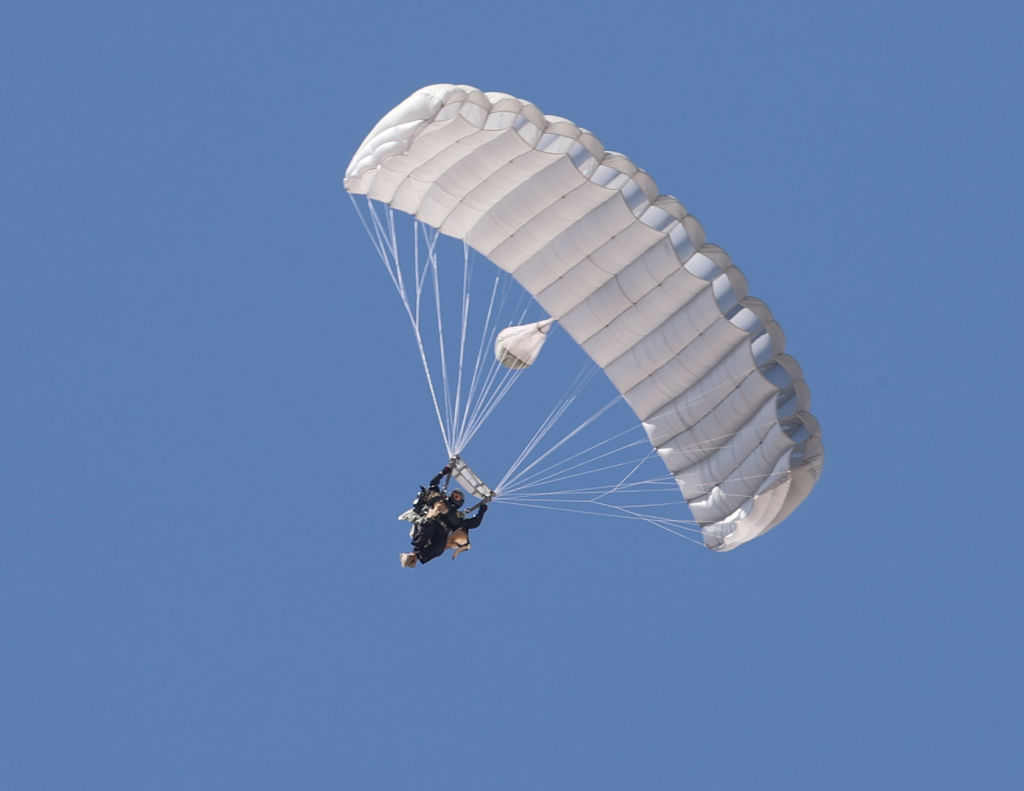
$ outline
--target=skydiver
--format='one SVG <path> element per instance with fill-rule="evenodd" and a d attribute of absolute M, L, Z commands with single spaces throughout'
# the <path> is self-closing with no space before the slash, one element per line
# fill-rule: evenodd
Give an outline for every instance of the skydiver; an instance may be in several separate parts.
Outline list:
<path fill-rule="evenodd" d="M 461 490 L 455 489 L 446 497 L 440 490 L 440 480 L 451 473 L 451 465 L 446 465 L 421 491 L 411 511 L 401 516 L 413 522 L 412 539 L 413 552 L 400 553 L 400 564 L 406 568 L 416 567 L 417 562 L 426 563 L 442 554 L 448 548 L 453 549 L 453 558 L 470 547 L 468 531 L 479 526 L 488 507 L 486 501 L 480 502 L 476 516 L 466 517 L 458 510 L 463 506 L 465 498 Z"/>

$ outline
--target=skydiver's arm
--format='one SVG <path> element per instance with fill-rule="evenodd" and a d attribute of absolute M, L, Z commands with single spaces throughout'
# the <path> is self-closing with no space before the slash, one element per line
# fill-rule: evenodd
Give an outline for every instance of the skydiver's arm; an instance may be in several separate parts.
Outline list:
<path fill-rule="evenodd" d="M 460 526 L 466 529 L 473 529 L 479 526 L 488 507 L 486 503 L 481 504 L 477 513 L 472 517 L 463 519 Z"/>
<path fill-rule="evenodd" d="M 451 472 L 451 467 L 446 465 L 437 475 L 433 477 L 429 483 L 429 488 L 434 489 L 440 488 L 439 487 L 440 482 L 443 477 Z"/>

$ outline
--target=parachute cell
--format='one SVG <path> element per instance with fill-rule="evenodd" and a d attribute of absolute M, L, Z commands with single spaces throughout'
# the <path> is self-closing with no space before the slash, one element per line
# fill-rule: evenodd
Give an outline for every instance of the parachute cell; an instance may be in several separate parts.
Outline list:
<path fill-rule="evenodd" d="M 747 294 L 746 280 L 720 247 L 706 243 L 702 227 L 675 197 L 660 194 L 653 179 L 622 154 L 606 151 L 595 136 L 562 117 L 544 115 L 533 104 L 506 94 L 482 92 L 469 86 L 442 84 L 422 88 L 386 115 L 367 136 L 346 170 L 345 188 L 407 213 L 453 237 L 460 238 L 518 281 L 605 372 L 640 421 L 703 531 L 706 546 L 724 551 L 757 537 L 782 521 L 804 500 L 820 475 L 824 458 L 819 425 L 809 412 L 810 396 L 798 363 L 783 352 L 784 335 L 766 305 Z M 503 364 L 516 368 L 533 362 L 550 322 L 507 329 L 494 351 Z"/>

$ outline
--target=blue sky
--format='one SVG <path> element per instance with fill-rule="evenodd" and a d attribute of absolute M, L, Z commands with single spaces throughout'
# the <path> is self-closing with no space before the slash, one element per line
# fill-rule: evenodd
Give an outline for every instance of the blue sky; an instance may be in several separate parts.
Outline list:
<path fill-rule="evenodd" d="M 4 176 L 0 193 L 0 359 L 4 372 L 0 502 L 0 789 L 553 788 L 1016 788 L 1022 783 L 1020 518 L 1014 510 L 1020 453 L 1019 274 L 1021 12 L 1010 3 L 719 3 L 431 5 L 253 2 L 44 4 L 5 9 L 1 26 Z M 811 497 L 780 529 L 721 556 L 644 525 L 493 506 L 468 555 L 407 572 L 396 562 L 408 539 L 394 517 L 445 458 L 407 323 L 340 182 L 349 157 L 379 117 L 418 86 L 455 81 L 522 96 L 595 132 L 608 148 L 624 151 L 688 206 L 775 312 L 809 381 L 826 442 L 826 472 Z"/>

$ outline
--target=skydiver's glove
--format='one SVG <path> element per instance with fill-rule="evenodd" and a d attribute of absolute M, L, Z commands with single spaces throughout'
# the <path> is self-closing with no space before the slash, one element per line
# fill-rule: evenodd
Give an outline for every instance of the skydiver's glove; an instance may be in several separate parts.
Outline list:
<path fill-rule="evenodd" d="M 479 506 L 479 511 L 480 515 L 482 515 L 486 513 L 488 509 L 488 504 L 485 502 Z"/>
<path fill-rule="evenodd" d="M 446 465 L 441 471 L 442 475 L 446 475 L 450 474 L 452 469 L 450 465 Z"/>

